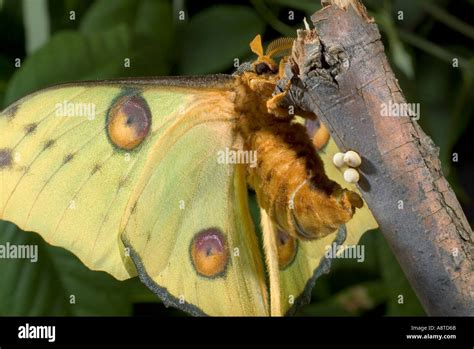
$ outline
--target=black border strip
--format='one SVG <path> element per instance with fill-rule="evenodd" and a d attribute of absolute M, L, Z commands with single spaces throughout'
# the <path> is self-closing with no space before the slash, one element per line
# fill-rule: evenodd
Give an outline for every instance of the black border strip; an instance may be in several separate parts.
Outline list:
<path fill-rule="evenodd" d="M 135 265 L 141 282 L 143 283 L 154 293 L 161 299 L 166 307 L 172 306 L 178 309 L 186 312 L 194 316 L 208 316 L 208 314 L 204 313 L 200 308 L 192 304 L 185 302 L 180 302 L 180 300 L 171 294 L 166 288 L 159 285 L 149 276 L 141 260 L 141 259 L 125 238 L 122 238 L 122 241 L 125 247 L 129 249 L 130 255 Z"/>

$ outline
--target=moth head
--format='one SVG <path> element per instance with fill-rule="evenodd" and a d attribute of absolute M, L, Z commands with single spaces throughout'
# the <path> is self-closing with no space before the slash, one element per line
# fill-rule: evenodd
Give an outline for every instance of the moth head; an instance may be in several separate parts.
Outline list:
<path fill-rule="evenodd" d="M 277 74 L 279 71 L 279 67 L 275 60 L 275 58 L 284 56 L 288 55 L 291 50 L 293 43 L 294 39 L 286 37 L 287 38 L 282 38 L 272 41 L 267 48 L 268 49 L 264 52 L 262 44 L 261 36 L 258 35 L 251 41 L 250 46 L 251 50 L 256 54 L 258 58 L 253 63 L 253 69 L 254 73 L 258 75 L 271 74 Z"/>

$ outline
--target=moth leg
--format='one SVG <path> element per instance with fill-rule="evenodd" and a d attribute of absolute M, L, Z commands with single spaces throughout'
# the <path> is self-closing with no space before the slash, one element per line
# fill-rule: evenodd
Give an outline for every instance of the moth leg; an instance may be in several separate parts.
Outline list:
<path fill-rule="evenodd" d="M 280 119 L 291 118 L 297 115 L 310 120 L 314 120 L 317 118 L 314 113 L 305 111 L 295 106 L 290 105 L 286 108 L 282 107 L 283 101 L 286 97 L 291 84 L 289 81 L 285 87 L 284 91 L 272 96 L 266 103 L 267 109 L 269 113 Z"/>
<path fill-rule="evenodd" d="M 285 73 L 285 66 L 288 61 L 287 57 L 285 57 L 280 60 L 278 74 L 279 74 L 279 78 L 282 79 L 284 77 Z"/>
<path fill-rule="evenodd" d="M 290 113 L 286 108 L 281 107 L 283 99 L 286 97 L 288 91 L 291 86 L 290 80 L 288 80 L 283 92 L 277 94 L 272 96 L 266 103 L 268 112 L 278 118 L 285 118 L 292 117 L 294 113 Z M 285 72 L 285 67 L 287 60 L 285 57 L 280 60 L 278 71 L 278 78 L 280 79 L 284 78 Z"/>
<path fill-rule="evenodd" d="M 248 82 L 247 83 L 251 90 L 254 91 L 260 95 L 267 96 L 271 96 L 272 93 L 275 87 L 275 82 L 273 81 L 266 80 L 262 78 L 255 78 L 251 76 L 250 77 L 246 77 Z"/>
<path fill-rule="evenodd" d="M 328 142 L 330 138 L 330 134 L 328 129 L 327 129 L 323 123 L 319 122 L 319 127 L 314 134 L 312 138 L 313 143 L 316 149 L 320 150 L 325 147 L 325 146 Z"/>
<path fill-rule="evenodd" d="M 292 113 L 290 112 L 290 108 L 285 108 L 281 107 L 283 99 L 286 97 L 287 93 L 286 89 L 285 91 L 280 93 L 273 96 L 268 100 L 267 100 L 266 104 L 268 112 L 278 118 L 282 119 L 291 118 L 294 116 L 294 112 Z"/>
<path fill-rule="evenodd" d="M 305 111 L 295 106 L 291 105 L 285 108 L 281 106 L 284 99 L 285 99 L 288 92 L 287 90 L 272 96 L 266 103 L 267 109 L 269 113 L 280 119 L 285 119 L 292 118 L 296 115 L 300 116 L 306 119 L 313 120 L 317 118 L 314 113 Z"/>

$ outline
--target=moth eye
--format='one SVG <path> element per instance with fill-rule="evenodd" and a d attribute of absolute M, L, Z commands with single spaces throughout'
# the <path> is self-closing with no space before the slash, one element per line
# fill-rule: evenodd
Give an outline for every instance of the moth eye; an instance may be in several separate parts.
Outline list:
<path fill-rule="evenodd" d="M 149 132 L 151 127 L 151 113 L 147 103 L 141 96 L 123 96 L 116 101 L 111 107 L 108 114 L 108 127 L 107 129 L 109 138 L 116 147 L 126 150 L 131 150 L 137 147 L 145 138 Z"/>
<path fill-rule="evenodd" d="M 220 230 L 216 228 L 209 228 L 198 233 L 192 240 L 190 248 L 192 262 L 197 272 L 202 276 L 211 278 L 223 275 L 229 260 L 229 253 L 226 241 Z"/>
<path fill-rule="evenodd" d="M 298 245 L 298 241 L 287 233 L 280 229 L 277 229 L 276 234 L 276 240 L 278 256 L 278 261 L 280 270 L 282 270 L 289 266 L 294 260 L 297 252 Z"/>
<path fill-rule="evenodd" d="M 263 62 L 256 64 L 255 68 L 255 72 L 259 75 L 267 73 L 272 72 L 272 70 L 269 66 L 269 65 Z"/>

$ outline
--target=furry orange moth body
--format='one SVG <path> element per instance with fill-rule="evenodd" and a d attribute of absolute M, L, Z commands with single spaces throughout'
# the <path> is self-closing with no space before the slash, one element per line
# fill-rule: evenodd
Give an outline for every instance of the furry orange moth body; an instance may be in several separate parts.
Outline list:
<path fill-rule="evenodd" d="M 241 115 L 237 127 L 244 140 L 244 147 L 257 153 L 257 167 L 247 167 L 247 182 L 256 192 L 259 204 L 269 215 L 276 227 L 295 238 L 311 240 L 324 237 L 352 218 L 356 208 L 360 208 L 363 202 L 356 193 L 341 188 L 341 186 L 327 177 L 321 160 L 317 154 L 313 142 L 309 137 L 304 126 L 295 122 L 292 114 L 283 115 L 281 108 L 274 104 L 279 96 L 272 96 L 276 84 L 280 76 L 275 69 L 276 65 L 268 55 L 263 55 L 259 35 L 252 41 L 251 48 L 260 56 L 254 64 L 255 69 L 243 72 L 239 77 L 236 89 L 237 93 L 235 105 L 236 111 Z M 260 64 L 269 64 L 269 69 L 262 69 Z M 272 46 L 275 53 L 279 47 Z M 283 41 L 285 50 L 288 42 Z M 272 112 L 278 109 L 277 116 Z"/>

